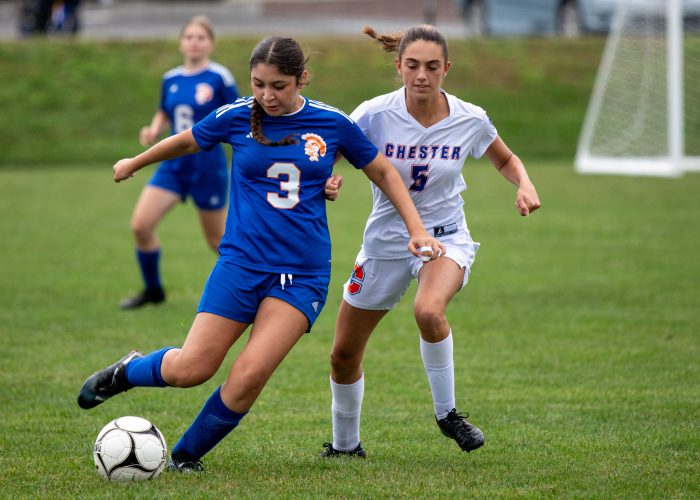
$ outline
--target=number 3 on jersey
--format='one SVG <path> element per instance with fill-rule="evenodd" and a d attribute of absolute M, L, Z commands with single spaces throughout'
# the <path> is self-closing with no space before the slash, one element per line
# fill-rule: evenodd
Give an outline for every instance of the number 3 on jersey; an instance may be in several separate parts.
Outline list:
<path fill-rule="evenodd" d="M 293 209 L 299 202 L 300 170 L 292 163 L 276 163 L 267 169 L 267 178 L 278 178 L 282 175 L 286 176 L 287 180 L 280 180 L 280 190 L 288 192 L 286 196 L 281 196 L 277 193 L 267 192 L 267 201 L 274 207 L 280 209 Z"/>
<path fill-rule="evenodd" d="M 426 186 L 428 181 L 428 177 L 430 169 L 430 165 L 422 164 L 415 164 L 411 166 L 411 176 L 414 182 L 409 186 L 409 190 L 416 192 L 422 192 Z"/>

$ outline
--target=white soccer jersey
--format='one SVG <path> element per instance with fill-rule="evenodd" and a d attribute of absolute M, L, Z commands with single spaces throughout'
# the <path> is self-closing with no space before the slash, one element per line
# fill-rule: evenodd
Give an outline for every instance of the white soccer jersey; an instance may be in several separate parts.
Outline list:
<path fill-rule="evenodd" d="M 398 171 L 407 186 L 426 229 L 438 236 L 457 228 L 461 229 L 464 221 L 463 200 L 460 194 L 467 186 L 461 173 L 466 157 L 480 158 L 496 138 L 498 132 L 482 108 L 465 102 L 443 91 L 449 103 L 449 116 L 428 128 L 423 127 L 407 111 L 404 87 L 363 103 L 350 115 L 367 136 L 390 161 Z M 391 259 L 405 257 L 408 234 L 404 223 L 390 201 L 373 183 L 373 208 L 366 225 L 363 242 L 363 250 L 368 257 L 379 259 Z"/>

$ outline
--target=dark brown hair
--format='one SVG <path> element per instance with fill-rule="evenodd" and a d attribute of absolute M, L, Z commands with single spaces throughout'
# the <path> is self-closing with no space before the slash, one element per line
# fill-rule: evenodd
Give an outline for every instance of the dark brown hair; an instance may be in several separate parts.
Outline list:
<path fill-rule="evenodd" d="M 421 40 L 432 42 L 438 44 L 442 49 L 445 62 L 449 60 L 447 42 L 445 38 L 434 26 L 426 24 L 422 24 L 409 29 L 404 33 L 385 33 L 379 34 L 371 27 L 365 26 L 362 31 L 373 39 L 382 46 L 383 50 L 390 52 L 398 52 L 397 57 L 400 62 L 404 49 L 414 41 Z"/>
<path fill-rule="evenodd" d="M 262 40 L 253 50 L 249 64 L 250 69 L 260 63 L 275 65 L 282 74 L 296 77 L 297 83 L 300 83 L 307 61 L 301 48 L 294 39 L 274 36 Z M 275 146 L 294 144 L 298 142 L 292 134 L 279 141 L 272 141 L 264 136 L 262 129 L 262 121 L 263 107 L 254 99 L 251 114 L 251 134 L 256 141 L 264 145 Z"/>

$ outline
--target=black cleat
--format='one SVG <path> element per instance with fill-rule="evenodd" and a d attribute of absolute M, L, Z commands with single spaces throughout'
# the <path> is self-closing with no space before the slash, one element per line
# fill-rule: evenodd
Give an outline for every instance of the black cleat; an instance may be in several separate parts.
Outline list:
<path fill-rule="evenodd" d="M 182 460 L 180 460 L 171 456 L 168 461 L 167 468 L 170 472 L 191 473 L 200 473 L 204 472 L 204 468 L 202 462 L 199 460 L 190 460 L 189 458 Z"/>
<path fill-rule="evenodd" d="M 332 443 L 326 443 L 322 444 L 325 449 L 321 454 L 321 457 L 326 458 L 333 458 L 342 456 L 346 456 L 362 458 L 366 458 L 366 451 L 362 447 L 361 442 L 355 449 L 347 451 L 338 450 L 333 447 Z"/>
<path fill-rule="evenodd" d="M 165 301 L 165 293 L 163 288 L 147 288 L 135 296 L 123 300 L 120 304 L 120 308 L 126 310 L 139 308 L 149 303 L 158 304 Z"/>
<path fill-rule="evenodd" d="M 456 409 L 452 409 L 445 418 L 436 421 L 442 433 L 446 436 L 455 440 L 462 450 L 468 452 L 476 449 L 482 446 L 485 441 L 482 431 L 475 426 L 469 423 L 465 418 L 469 415 L 464 416 L 457 412 Z"/>
<path fill-rule="evenodd" d="M 86 409 L 91 409 L 115 395 L 128 390 L 133 387 L 128 381 L 126 377 L 125 368 L 128 363 L 134 359 L 143 357 L 139 351 L 131 351 L 115 363 L 103 369 L 92 374 L 85 382 L 82 387 L 78 397 L 78 403 L 81 408 Z"/>

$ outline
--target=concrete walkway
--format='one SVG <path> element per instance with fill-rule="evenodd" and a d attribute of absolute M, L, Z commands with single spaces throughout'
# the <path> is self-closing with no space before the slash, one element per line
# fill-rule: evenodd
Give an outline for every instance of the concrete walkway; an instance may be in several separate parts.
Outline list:
<path fill-rule="evenodd" d="M 400 30 L 425 21 L 431 15 L 436 24 L 447 37 L 465 37 L 465 28 L 457 13 L 454 0 L 316 0 L 236 0 L 214 1 L 136 1 L 104 0 L 100 2 L 84 1 L 81 10 L 82 28 L 78 37 L 85 39 L 142 39 L 175 37 L 184 21 L 194 15 L 201 14 L 209 16 L 218 34 L 264 36 L 272 34 L 283 34 L 293 36 L 360 36 L 362 26 L 369 24 L 379 30 Z M 18 2 L 0 2 L 0 40 L 18 39 Z"/>

